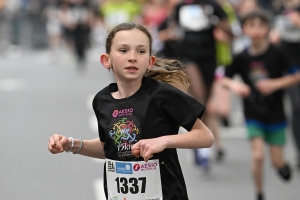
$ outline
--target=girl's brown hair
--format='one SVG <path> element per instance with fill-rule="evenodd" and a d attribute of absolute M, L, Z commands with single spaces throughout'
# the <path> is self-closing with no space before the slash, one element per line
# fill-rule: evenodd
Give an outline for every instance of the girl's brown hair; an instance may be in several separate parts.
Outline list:
<path fill-rule="evenodd" d="M 145 73 L 145 76 L 150 77 L 156 80 L 166 82 L 174 86 L 179 86 L 185 92 L 186 92 L 190 84 L 190 80 L 186 74 L 183 66 L 180 61 L 173 59 L 164 59 L 156 57 L 156 62 L 155 60 L 154 66 L 152 70 Z M 107 37 L 106 42 L 106 53 L 110 54 L 112 42 L 117 32 L 126 30 L 130 30 L 137 29 L 145 33 L 149 40 L 150 52 L 151 54 L 152 52 L 152 44 L 153 40 L 151 35 L 147 28 L 142 25 L 131 22 L 127 23 L 121 23 L 111 30 Z"/>

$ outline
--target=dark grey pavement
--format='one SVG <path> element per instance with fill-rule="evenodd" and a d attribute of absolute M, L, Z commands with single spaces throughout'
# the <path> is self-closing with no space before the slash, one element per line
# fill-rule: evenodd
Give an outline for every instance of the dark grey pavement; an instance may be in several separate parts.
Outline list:
<path fill-rule="evenodd" d="M 103 162 L 91 158 L 65 153 L 53 155 L 47 151 L 47 140 L 53 133 L 58 133 L 76 138 L 80 137 L 87 139 L 98 137 L 95 127 L 95 119 L 91 106 L 92 97 L 102 88 L 112 81 L 112 75 L 98 63 L 98 54 L 94 52 L 89 54 L 90 58 L 86 70 L 79 72 L 74 66 L 71 57 L 62 52 L 55 56 L 49 57 L 49 52 L 43 50 L 39 51 L 21 51 L 16 54 L 11 54 L 0 58 L 0 187 L 0 200 L 50 200 L 54 199 L 61 200 L 103 200 L 102 182 Z M 212 160 L 212 167 L 209 174 L 205 174 L 200 169 L 193 165 L 192 150 L 178 150 L 189 194 L 191 200 L 254 200 L 254 191 L 250 171 L 250 150 L 249 145 L 244 136 L 244 130 L 242 126 L 235 125 L 230 128 L 222 128 L 221 134 L 226 150 L 226 158 L 223 163 L 216 163 Z M 267 200 L 300 200 L 300 172 L 295 172 L 292 181 L 287 184 L 281 181 L 271 166 L 267 155 L 266 157 L 265 170 L 265 187 Z M 290 137 L 285 153 L 288 160 L 295 166 L 294 159 L 293 143 Z M 214 149 L 210 149 L 213 157 Z M 232 120 L 241 120 L 236 117 Z"/>

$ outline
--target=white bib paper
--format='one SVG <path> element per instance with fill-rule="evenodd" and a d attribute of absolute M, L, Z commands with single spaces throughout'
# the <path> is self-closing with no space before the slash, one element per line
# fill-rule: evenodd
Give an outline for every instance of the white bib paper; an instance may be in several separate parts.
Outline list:
<path fill-rule="evenodd" d="M 150 160 L 147 162 L 142 161 L 136 162 L 125 162 L 106 159 L 107 188 L 108 194 L 108 200 L 163 200 L 162 195 L 161 180 L 160 175 L 159 160 Z"/>
<path fill-rule="evenodd" d="M 204 12 L 204 11 L 200 5 L 186 5 L 182 7 L 179 12 L 179 22 L 182 28 L 183 28 L 190 31 L 200 31 L 205 29 L 209 27 L 210 25 L 210 23 L 208 18 Z"/>

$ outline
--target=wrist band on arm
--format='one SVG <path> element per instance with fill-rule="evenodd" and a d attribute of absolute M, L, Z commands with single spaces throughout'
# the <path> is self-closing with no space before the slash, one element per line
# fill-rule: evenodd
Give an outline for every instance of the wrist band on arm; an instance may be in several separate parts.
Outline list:
<path fill-rule="evenodd" d="M 77 154 L 81 149 L 83 145 L 83 141 L 81 137 L 77 139 L 80 140 L 80 145 L 79 149 L 75 152 L 72 154 Z"/>
<path fill-rule="evenodd" d="M 67 153 L 71 151 L 71 150 L 74 146 L 74 138 L 72 137 L 67 138 L 70 139 L 71 139 L 71 145 L 70 149 L 66 151 Z"/>

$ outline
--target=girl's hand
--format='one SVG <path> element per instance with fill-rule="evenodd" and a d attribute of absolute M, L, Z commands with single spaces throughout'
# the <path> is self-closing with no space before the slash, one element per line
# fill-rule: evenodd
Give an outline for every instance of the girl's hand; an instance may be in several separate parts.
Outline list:
<path fill-rule="evenodd" d="M 272 93 L 278 89 L 276 83 L 277 82 L 270 79 L 265 79 L 258 81 L 256 84 L 257 89 L 265 96 L 266 96 Z"/>
<path fill-rule="evenodd" d="M 49 138 L 48 145 L 48 150 L 53 154 L 55 154 L 60 153 L 69 149 L 70 147 L 70 143 L 68 138 L 64 136 L 56 134 L 55 134 Z"/>
<path fill-rule="evenodd" d="M 230 89 L 236 94 L 240 96 L 245 97 L 249 96 L 249 95 L 251 91 L 250 87 L 247 84 L 236 81 L 233 81 L 231 84 Z"/>
<path fill-rule="evenodd" d="M 158 137 L 160 138 L 147 139 L 141 140 L 132 146 L 131 150 L 133 155 L 137 157 L 143 157 L 146 162 L 152 157 L 154 153 L 158 153 L 162 151 L 166 148 L 166 142 L 167 144 L 166 137 Z"/>

